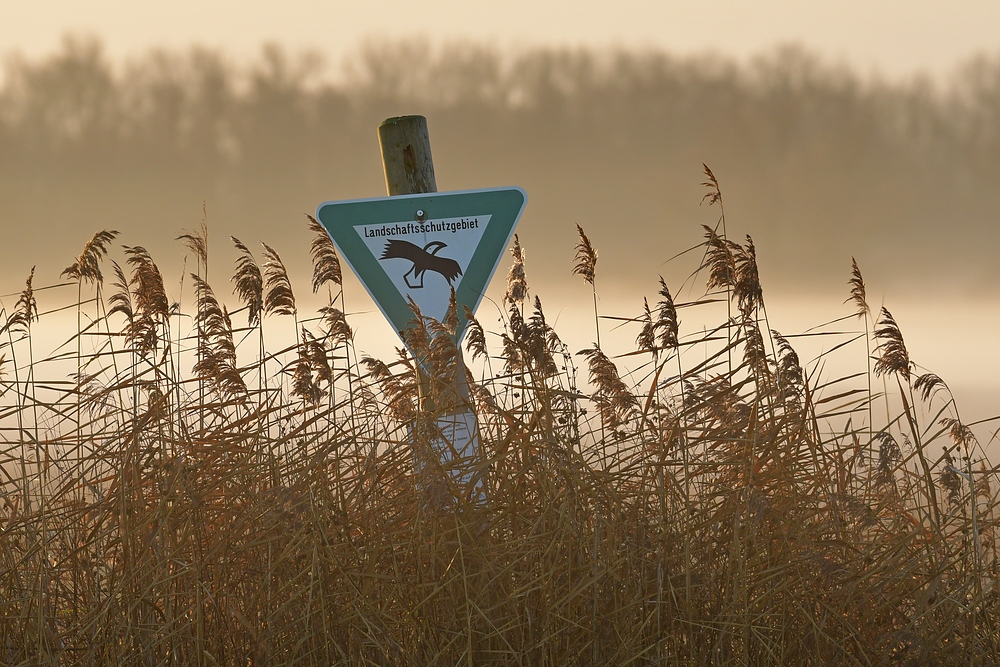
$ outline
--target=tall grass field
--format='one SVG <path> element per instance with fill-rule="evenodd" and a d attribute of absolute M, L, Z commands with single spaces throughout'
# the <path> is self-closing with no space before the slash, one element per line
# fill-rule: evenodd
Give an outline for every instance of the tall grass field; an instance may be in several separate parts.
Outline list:
<path fill-rule="evenodd" d="M 570 350 L 543 312 L 544 292 L 529 285 L 532 249 L 515 243 L 498 325 L 452 310 L 442 323 L 415 314 L 406 345 L 393 359 L 366 358 L 355 338 L 344 292 L 339 257 L 324 230 L 312 219 L 312 290 L 328 303 L 316 312 L 300 311 L 286 265 L 275 249 L 232 239 L 238 258 L 229 283 L 210 285 L 208 225 L 178 238 L 187 257 L 184 275 L 164 277 L 150 253 L 111 230 L 94 233 L 75 258 L 51 258 L 0 306 L 0 665 L 272 666 L 277 665 L 993 665 L 1000 663 L 997 539 L 1000 481 L 943 378 L 914 365 L 890 309 L 870 307 L 861 267 L 845 263 L 844 304 L 832 303 L 829 324 L 809 332 L 778 332 L 770 328 L 752 239 L 729 239 L 718 181 L 706 166 L 706 205 L 721 215 L 693 251 L 692 291 L 661 281 L 636 297 L 634 316 L 613 318 L 598 310 L 599 254 L 579 227 L 573 272 L 592 289 L 593 344 Z M 446 455 L 438 425 L 456 385 L 464 382 L 478 422 L 480 448 L 473 458 Z M 635 344 L 608 350 L 610 327 L 631 330 Z M 818 338 L 826 351 L 808 363 L 795 349 Z M 832 354 L 852 360 L 847 373 L 829 373 L 824 362 Z M 698 312 L 721 314 L 712 326 L 684 330 Z M 460 348 L 453 335 L 461 317 L 470 321 Z M 53 320 L 73 322 L 72 330 L 45 331 Z"/>

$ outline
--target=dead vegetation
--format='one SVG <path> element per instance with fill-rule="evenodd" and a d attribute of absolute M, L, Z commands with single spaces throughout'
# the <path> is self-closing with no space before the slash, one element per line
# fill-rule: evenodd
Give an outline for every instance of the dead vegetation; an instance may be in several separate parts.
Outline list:
<path fill-rule="evenodd" d="M 51 290 L 66 302 L 39 315 L 34 273 L 0 316 L 0 470 L 0 661 L 8 665 L 655 664 L 702 665 L 993 665 L 1000 649 L 996 581 L 997 479 L 939 375 L 915 373 L 898 325 L 885 308 L 872 324 L 864 280 L 855 262 L 849 284 L 856 319 L 840 318 L 828 347 L 855 349 L 859 372 L 830 379 L 797 356 L 796 338 L 769 329 L 753 243 L 728 240 L 723 223 L 706 229 L 700 275 L 708 290 L 690 302 L 678 302 L 661 278 L 655 304 L 627 323 L 638 332 L 635 349 L 611 352 L 599 343 L 576 354 L 562 342 L 527 285 L 527 256 L 516 239 L 502 331 L 489 332 L 468 313 L 469 382 L 483 442 L 477 472 L 485 482 L 485 502 L 461 489 L 446 465 L 414 468 L 420 452 L 430 451 L 436 415 L 421 409 L 412 357 L 358 360 L 340 289 L 340 261 L 321 228 L 312 221 L 313 291 L 327 291 L 328 305 L 312 317 L 298 310 L 285 265 L 272 246 L 263 245 L 261 265 L 242 241 L 232 287 L 239 305 L 231 312 L 207 279 L 208 227 L 181 237 L 197 268 L 184 283 L 192 314 L 171 300 L 154 259 L 140 246 L 113 247 L 116 232 L 99 231 Z M 456 373 L 455 314 L 410 332 L 409 346 L 437 378 Z M 52 354 L 40 358 L 33 338 L 57 308 L 74 309 L 78 326 Z M 729 303 L 729 316 L 707 331 L 685 331 L 677 310 Z M 576 273 L 595 286 L 598 253 L 580 227 Z M 266 344 L 282 328 L 293 330 L 295 343 L 283 350 Z M 718 183 L 708 169 L 711 205 L 722 201 Z M 577 360 L 586 365 L 589 386 L 578 386 Z"/>

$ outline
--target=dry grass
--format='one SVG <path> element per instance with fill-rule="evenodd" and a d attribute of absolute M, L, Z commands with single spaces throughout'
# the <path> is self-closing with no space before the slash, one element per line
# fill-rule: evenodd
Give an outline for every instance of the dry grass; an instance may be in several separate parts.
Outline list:
<path fill-rule="evenodd" d="M 142 247 L 111 248 L 115 232 L 100 232 L 89 241 L 54 294 L 76 293 L 77 330 L 51 356 L 36 358 L 33 340 L 49 313 L 39 315 L 32 277 L 0 319 L 0 425 L 3 441 L 0 510 L 0 660 L 3 664 L 268 665 L 394 664 L 619 665 L 993 665 L 999 652 L 996 542 L 998 482 L 939 376 L 915 375 L 898 326 L 886 309 L 870 329 L 863 277 L 855 262 L 849 286 L 864 331 L 832 333 L 830 346 L 854 349 L 862 371 L 834 380 L 804 369 L 792 341 L 767 327 L 753 244 L 728 240 L 721 228 L 705 230 L 706 295 L 678 304 L 661 278 L 655 308 L 644 300 L 635 350 L 613 354 L 599 345 L 573 355 L 546 321 L 540 299 L 529 294 L 523 250 L 516 242 L 503 331 L 493 335 L 472 319 L 467 342 L 476 372 L 467 374 L 483 440 L 476 471 L 485 481 L 485 503 L 456 483 L 457 475 L 430 456 L 437 415 L 420 406 L 440 405 L 456 374 L 455 317 L 413 330 L 409 343 L 438 381 L 419 388 L 411 358 L 358 360 L 344 309 L 337 255 L 313 221 L 314 292 L 326 287 L 330 302 L 314 318 L 303 318 L 278 252 L 265 244 L 261 266 L 243 243 L 233 282 L 242 307 L 230 313 L 207 281 L 207 227 L 181 237 L 196 259 L 191 320 L 169 299 L 156 263 Z M 720 299 L 730 302 L 730 317 L 709 331 L 692 334 L 679 326 L 678 308 L 700 308 Z M 594 285 L 597 252 L 580 228 L 577 273 Z M 294 326 L 295 345 L 269 351 L 265 333 Z M 101 269 L 109 254 L 125 256 L 108 295 Z M 577 358 L 586 361 L 591 388 L 577 388 Z M 709 205 L 722 202 L 717 180 L 708 168 Z"/>

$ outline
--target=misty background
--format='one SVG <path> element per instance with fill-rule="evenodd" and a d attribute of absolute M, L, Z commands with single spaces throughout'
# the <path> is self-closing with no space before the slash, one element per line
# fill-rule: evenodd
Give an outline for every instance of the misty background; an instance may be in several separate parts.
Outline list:
<path fill-rule="evenodd" d="M 833 65 L 797 46 L 778 47 L 742 64 L 722 57 L 678 57 L 662 51 L 528 49 L 510 54 L 472 43 L 376 42 L 335 64 L 314 53 L 264 46 L 254 62 L 239 64 L 214 50 L 154 51 L 113 64 L 97 40 L 71 37 L 47 57 L 5 56 L 0 91 L 0 293 L 18 291 L 32 266 L 38 264 L 36 286 L 51 283 L 97 229 L 120 229 L 122 243 L 147 246 L 167 277 L 179 276 L 184 251 L 174 238 L 201 223 L 204 205 L 210 230 L 212 283 L 224 295 L 235 257 L 228 235 L 252 244 L 263 239 L 281 253 L 303 295 L 308 291 L 308 234 L 304 215 L 324 201 L 385 195 L 375 128 L 388 116 L 417 113 L 427 116 L 440 190 L 520 185 L 530 196 L 518 233 L 527 250 L 529 282 L 543 295 L 571 289 L 590 297 L 571 271 L 576 222 L 584 227 L 600 253 L 597 286 L 616 314 L 637 314 L 644 294 L 653 295 L 658 273 L 677 286 L 692 270 L 664 262 L 702 241 L 702 224 L 715 224 L 720 210 L 701 205 L 704 161 L 721 182 L 730 237 L 753 235 L 765 294 L 808 309 L 820 302 L 828 320 L 851 312 L 843 306 L 852 256 L 858 258 L 876 308 L 882 297 L 912 304 L 909 320 L 896 313 L 906 336 L 916 325 L 953 333 L 951 345 L 975 367 L 997 356 L 993 347 L 971 355 L 968 341 L 989 343 L 995 335 L 956 319 L 971 310 L 997 314 L 1000 263 L 1000 54 L 971 58 L 944 83 L 925 78 L 885 81 Z M 979 398 L 996 405 L 996 391 Z"/>
<path fill-rule="evenodd" d="M 530 205 L 520 232 L 528 248 L 560 249 L 567 259 L 534 268 L 545 281 L 569 280 L 574 224 L 581 223 L 602 250 L 603 279 L 630 284 L 653 281 L 665 259 L 701 240 L 700 225 L 716 219 L 699 206 L 704 161 L 721 181 L 733 237 L 753 235 L 770 289 L 842 289 L 852 254 L 885 289 L 915 289 L 965 296 L 990 296 L 1000 275 L 996 256 L 1000 201 L 1000 58 L 978 58 L 966 64 L 946 88 L 922 81 L 888 83 L 864 80 L 849 70 L 828 66 L 802 48 L 782 47 L 743 67 L 721 58 L 679 59 L 662 52 L 531 50 L 510 58 L 469 43 L 434 49 L 425 44 L 371 47 L 352 58 L 340 83 L 328 83 L 322 58 L 266 46 L 250 67 L 233 66 L 218 51 L 152 52 L 114 68 L 96 40 L 68 39 L 60 52 L 35 60 L 7 56 L 0 94 L 0 218 L 4 235 L 0 265 L 5 281 L 19 277 L 43 257 L 73 257 L 94 230 L 119 228 L 126 243 L 144 244 L 156 255 L 177 253 L 170 243 L 179 232 L 200 222 L 204 201 L 213 237 L 265 238 L 288 247 L 307 241 L 303 216 L 324 200 L 384 195 L 375 128 L 387 116 L 417 112 L 427 116 L 441 190 L 517 184 L 529 191 Z"/>

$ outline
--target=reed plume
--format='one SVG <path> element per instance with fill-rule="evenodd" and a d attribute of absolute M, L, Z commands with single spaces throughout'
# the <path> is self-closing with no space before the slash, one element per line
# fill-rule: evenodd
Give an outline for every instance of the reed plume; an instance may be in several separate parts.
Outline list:
<path fill-rule="evenodd" d="M 924 402 L 929 402 L 932 397 L 938 392 L 942 390 L 950 392 L 944 380 L 937 375 L 933 373 L 928 372 L 917 377 L 913 383 L 913 389 L 919 393 Z"/>
<path fill-rule="evenodd" d="M 575 262 L 573 270 L 573 274 L 582 276 L 587 283 L 594 285 L 598 255 L 596 250 L 591 243 L 581 226 L 577 223 L 576 228 L 579 239 L 575 249 Z"/>
<path fill-rule="evenodd" d="M 171 311 L 165 290 L 161 273 L 146 249 L 140 246 L 124 246 L 128 264 L 132 267 L 132 273 L 125 291 L 131 291 L 131 316 L 125 333 L 127 341 L 135 347 L 142 357 L 158 349 L 160 338 L 159 327 L 166 326 Z M 123 305 L 124 299 L 119 295 L 115 303 Z"/>
<path fill-rule="evenodd" d="M 561 342 L 553 329 L 547 323 L 544 314 L 540 297 L 535 295 L 533 311 L 523 330 L 524 336 L 522 343 L 524 351 L 529 359 L 531 359 L 534 372 L 541 378 L 549 377 L 559 373 L 553 355 L 561 346 Z"/>
<path fill-rule="evenodd" d="M 328 388 L 333 383 L 333 366 L 327 349 L 323 343 L 304 327 L 302 327 L 301 350 L 302 356 L 308 360 L 317 385 L 326 384 Z"/>
<path fill-rule="evenodd" d="M 739 249 L 739 245 L 727 240 L 721 236 L 713 229 L 703 224 L 704 235 L 706 240 L 706 256 L 704 266 L 709 269 L 709 275 L 707 283 L 709 289 L 721 289 L 730 290 L 736 287 L 736 259 L 733 251 Z"/>
<path fill-rule="evenodd" d="M 528 370 L 528 364 L 523 348 L 523 342 L 526 336 L 526 325 L 519 309 L 515 303 L 511 303 L 509 308 L 507 325 L 506 330 L 501 336 L 503 346 L 504 372 L 509 373 L 523 372 Z"/>
<path fill-rule="evenodd" d="M 319 308 L 322 325 L 331 344 L 335 347 L 345 344 L 353 339 L 354 332 L 349 325 L 346 316 L 342 311 L 331 304 Z"/>
<path fill-rule="evenodd" d="M 136 313 L 142 316 L 147 316 L 159 323 L 166 321 L 169 316 L 170 306 L 166 293 L 162 276 L 159 269 L 146 249 L 140 246 L 126 247 L 127 262 L 132 268 L 132 275 L 129 282 L 134 300 Z"/>
<path fill-rule="evenodd" d="M 773 361 L 767 354 L 765 342 L 757 322 L 748 312 L 744 312 L 741 327 L 743 333 L 744 349 L 744 363 L 753 374 L 760 387 L 769 387 L 772 375 L 771 368 Z"/>
<path fill-rule="evenodd" d="M 264 262 L 262 266 L 263 280 L 263 314 L 268 315 L 274 314 L 283 315 L 296 315 L 296 307 L 294 295 L 285 265 L 276 251 L 265 243 L 261 243 L 264 249 Z"/>
<path fill-rule="evenodd" d="M 33 265 L 25 282 L 25 286 L 20 293 L 13 312 L 5 326 L 12 331 L 27 332 L 33 323 L 39 320 L 37 302 L 34 291 L 33 283 L 36 267 Z"/>
<path fill-rule="evenodd" d="M 939 423 L 946 428 L 949 436 L 955 445 L 960 446 L 967 451 L 977 443 L 975 436 L 971 429 L 956 418 L 950 417 L 944 417 L 940 419 Z"/>
<path fill-rule="evenodd" d="M 403 332 L 404 341 L 407 347 L 418 360 L 425 358 L 430 354 L 430 334 L 427 319 L 423 314 L 419 306 L 412 298 L 408 297 L 407 304 L 413 316 L 407 323 L 407 327 Z"/>
<path fill-rule="evenodd" d="M 326 230 L 313 216 L 307 215 L 309 229 L 313 234 L 310 250 L 313 265 L 312 284 L 313 293 L 317 293 L 322 286 L 329 283 L 338 287 L 342 286 L 342 274 L 341 265 L 335 247 Z"/>
<path fill-rule="evenodd" d="M 134 320 L 134 309 L 128 280 L 122 268 L 116 261 L 112 260 L 112 264 L 115 277 L 113 285 L 115 289 L 109 297 L 109 304 L 111 307 L 108 312 L 108 317 L 118 313 L 122 314 L 130 325 Z"/>
<path fill-rule="evenodd" d="M 415 396 L 416 392 L 416 386 L 414 380 L 414 369 L 408 362 L 405 350 L 397 350 L 403 370 L 398 374 L 394 374 L 386 363 L 373 357 L 363 357 L 360 363 L 367 368 L 369 378 L 378 384 L 384 398 L 389 416 L 399 423 L 408 423 L 412 421 L 416 412 Z"/>
<path fill-rule="evenodd" d="M 945 447 L 943 455 L 943 464 L 942 468 L 938 473 L 938 483 L 945 490 L 949 505 L 953 508 L 958 508 L 961 504 L 961 497 L 963 489 L 962 480 L 956 469 L 954 460 L 949 449 Z"/>
<path fill-rule="evenodd" d="M 224 397 L 245 396 L 247 388 L 237 366 L 236 346 L 233 339 L 231 318 L 225 306 L 219 303 L 212 289 L 206 281 L 195 274 L 190 274 L 195 286 L 197 305 L 198 359 L 193 368 L 196 377 L 207 382 Z"/>
<path fill-rule="evenodd" d="M 785 401 L 796 401 L 802 396 L 804 384 L 804 375 L 800 363 L 798 355 L 787 339 L 777 331 L 772 329 L 771 334 L 777 345 L 776 381 Z"/>
<path fill-rule="evenodd" d="M 528 288 L 524 264 L 524 252 L 522 248 L 517 235 L 515 233 L 511 253 L 513 259 L 513 263 L 508 273 L 507 280 L 507 287 L 504 298 L 505 303 L 512 304 L 521 304 L 527 296 Z"/>
<path fill-rule="evenodd" d="M 591 285 L 594 311 L 596 345 L 599 349 L 601 342 L 600 322 L 595 281 L 597 257 L 597 252 L 579 224 L 576 225 L 579 239 L 575 249 L 576 253 L 573 273 L 583 276 L 586 282 Z"/>
<path fill-rule="evenodd" d="M 234 285 L 234 292 L 243 303 L 247 311 L 248 325 L 252 327 L 258 323 L 264 306 L 263 291 L 264 284 L 261 270 L 251 252 L 236 236 L 231 236 L 231 240 L 240 253 L 236 262 L 236 271 L 232 278 Z"/>
<path fill-rule="evenodd" d="M 703 172 L 707 179 L 701 185 L 709 190 L 703 197 L 701 201 L 702 205 L 707 199 L 709 207 L 717 203 L 721 203 L 722 199 L 721 190 L 717 179 L 711 169 L 703 162 Z"/>
<path fill-rule="evenodd" d="M 734 258 L 733 271 L 733 297 L 737 300 L 738 308 L 745 313 L 750 313 L 763 306 L 763 298 L 756 258 L 756 250 L 752 238 L 747 234 L 745 247 L 733 243 L 733 254 Z"/>
<path fill-rule="evenodd" d="M 848 283 L 851 287 L 849 296 L 844 303 L 853 302 L 855 306 L 857 315 L 860 318 L 870 316 L 870 308 L 867 302 L 866 289 L 864 280 L 856 260 L 852 257 L 852 266 L 851 277 Z"/>
<path fill-rule="evenodd" d="M 640 331 L 635 340 L 636 346 L 639 351 L 646 352 L 656 352 L 658 349 L 655 331 L 655 324 L 653 320 L 651 311 L 648 303 L 648 299 L 644 297 L 643 302 L 643 311 L 639 319 L 642 324 Z"/>
<path fill-rule="evenodd" d="M 900 329 L 889 311 L 883 306 L 875 330 L 875 338 L 881 341 L 879 348 L 879 357 L 874 366 L 874 371 L 877 376 L 892 374 L 897 374 L 909 384 L 911 375 L 911 363 Z"/>
<path fill-rule="evenodd" d="M 660 288 L 658 292 L 660 298 L 657 304 L 657 318 L 653 328 L 657 331 L 659 347 L 666 349 L 674 349 L 678 348 L 679 322 L 674 301 L 664 279 L 660 275 L 659 280 Z"/>
<path fill-rule="evenodd" d="M 322 402 L 325 394 L 319 384 L 320 380 L 325 379 L 330 382 L 332 377 L 326 352 L 305 327 L 302 326 L 300 343 L 297 347 L 297 358 L 292 371 L 292 383 L 291 394 L 297 397 L 307 405 L 316 406 Z M 313 373 L 319 371 L 318 377 Z"/>
<path fill-rule="evenodd" d="M 878 464 L 879 482 L 883 484 L 890 483 L 894 484 L 893 470 L 895 465 L 902 461 L 902 454 L 899 445 L 894 436 L 887 431 L 883 430 L 874 434 L 874 440 L 879 443 Z"/>
<path fill-rule="evenodd" d="M 99 284 L 103 282 L 103 276 L 100 265 L 102 259 L 107 256 L 109 246 L 119 234 L 116 230 L 103 230 L 94 234 L 92 238 L 86 243 L 81 253 L 74 263 L 62 271 L 60 275 L 79 281 Z"/>
<path fill-rule="evenodd" d="M 621 378 L 615 364 L 596 345 L 592 348 L 585 349 L 577 353 L 587 358 L 590 381 L 597 390 L 590 396 L 598 409 L 603 423 L 611 429 L 616 429 L 626 423 L 638 407 L 638 401 Z"/>
<path fill-rule="evenodd" d="M 456 295 L 453 287 L 450 293 L 449 304 L 443 319 L 439 321 L 429 318 L 424 319 L 428 337 L 428 352 L 426 358 L 428 373 L 434 383 L 441 392 L 448 391 L 455 386 L 458 359 L 460 352 L 456 335 L 460 320 L 458 316 Z"/>
<path fill-rule="evenodd" d="M 204 218 L 199 229 L 195 231 L 185 231 L 175 239 L 180 241 L 189 251 L 193 253 L 199 262 L 199 266 L 207 270 L 208 264 L 208 228 L 206 220 Z"/>
<path fill-rule="evenodd" d="M 540 298 L 535 296 L 533 312 L 526 322 L 519 309 L 512 304 L 509 310 L 507 329 L 501 336 L 503 347 L 503 357 L 505 361 L 505 372 L 514 373 L 527 372 L 540 380 L 556 373 L 556 365 L 553 355 L 555 351 L 562 348 L 562 344 L 555 332 L 546 322 Z"/>
<path fill-rule="evenodd" d="M 484 358 L 488 356 L 486 339 L 484 330 L 479 322 L 474 316 L 468 306 L 463 305 L 464 315 L 467 322 L 466 334 L 465 335 L 466 349 L 471 352 L 473 362 L 480 357 Z"/>

